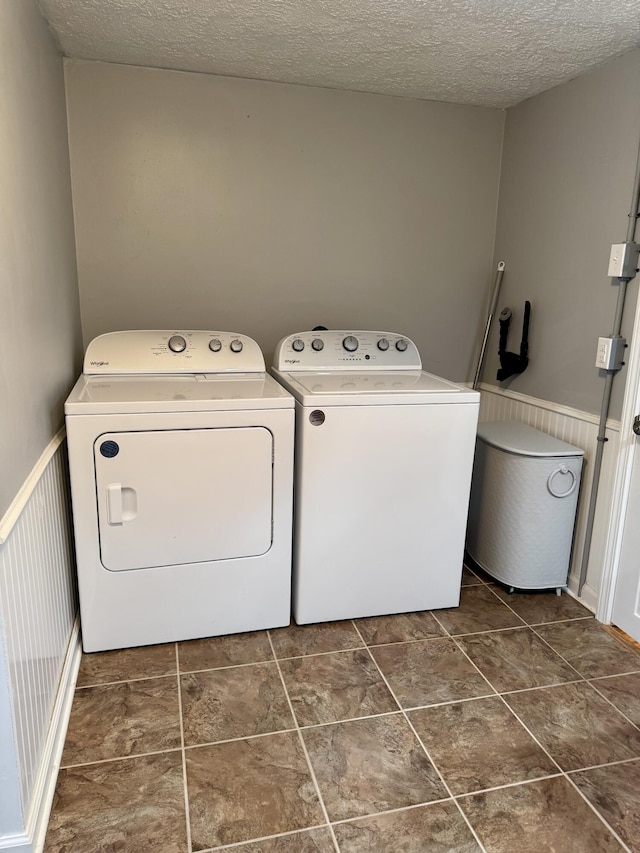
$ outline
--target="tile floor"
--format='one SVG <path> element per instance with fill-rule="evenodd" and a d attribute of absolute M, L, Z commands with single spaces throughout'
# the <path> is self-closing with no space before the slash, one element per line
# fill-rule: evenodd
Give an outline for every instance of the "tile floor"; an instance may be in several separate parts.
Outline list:
<path fill-rule="evenodd" d="M 508 853 L 640 851 L 640 652 L 593 619 L 571 596 L 551 593 L 509 595 L 500 587 L 466 569 L 460 609 L 298 627 L 83 656 L 45 847 L 46 853 L 109 851 L 171 853 L 232 849 L 238 853 Z"/>

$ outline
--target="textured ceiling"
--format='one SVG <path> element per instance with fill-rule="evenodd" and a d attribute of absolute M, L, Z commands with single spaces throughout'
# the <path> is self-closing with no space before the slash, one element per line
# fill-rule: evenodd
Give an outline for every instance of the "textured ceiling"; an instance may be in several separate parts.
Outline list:
<path fill-rule="evenodd" d="M 184 70 L 505 108 L 558 84 L 640 45 L 640 0 L 38 0 L 65 56 L 137 65 Z"/>

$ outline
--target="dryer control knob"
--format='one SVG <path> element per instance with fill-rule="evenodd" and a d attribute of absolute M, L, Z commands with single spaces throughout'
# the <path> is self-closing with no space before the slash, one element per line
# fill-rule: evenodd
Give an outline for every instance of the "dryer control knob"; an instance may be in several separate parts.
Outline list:
<path fill-rule="evenodd" d="M 386 338 L 382 338 L 378 340 L 377 344 L 377 348 L 381 351 L 387 351 L 389 348 L 389 342 Z"/>
<path fill-rule="evenodd" d="M 186 342 L 183 336 L 178 335 L 174 335 L 169 339 L 168 344 L 169 349 L 174 353 L 178 353 L 183 352 L 186 348 Z"/>
<path fill-rule="evenodd" d="M 302 352 L 305 347 L 304 341 L 299 338 L 295 338 L 292 343 L 292 349 L 296 352 Z"/>
<path fill-rule="evenodd" d="M 219 352 L 222 347 L 222 342 L 218 339 L 211 339 L 209 343 L 209 349 L 213 352 Z"/>
<path fill-rule="evenodd" d="M 314 340 L 313 338 L 311 345 L 313 350 L 319 352 L 323 350 L 324 346 L 324 342 L 322 339 L 316 338 Z"/>
<path fill-rule="evenodd" d="M 349 352 L 353 352 L 357 350 L 359 345 L 358 339 L 354 335 L 349 335 L 343 339 L 342 345 L 345 350 Z"/>
<path fill-rule="evenodd" d="M 408 346 L 408 342 L 407 341 L 403 339 L 399 339 L 395 344 L 396 348 L 399 352 L 403 352 L 407 350 Z"/>
<path fill-rule="evenodd" d="M 243 343 L 239 339 L 235 339 L 231 341 L 230 346 L 231 351 L 235 353 L 240 353 L 243 348 Z"/>

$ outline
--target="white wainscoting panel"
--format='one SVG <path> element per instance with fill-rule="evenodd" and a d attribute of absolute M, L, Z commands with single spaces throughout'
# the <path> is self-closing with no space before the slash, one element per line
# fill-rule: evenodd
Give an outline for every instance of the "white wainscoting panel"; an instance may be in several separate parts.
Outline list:
<path fill-rule="evenodd" d="M 42 765 L 65 664 L 67 669 L 70 641 L 77 636 L 77 598 L 73 555 L 66 443 L 57 436 L 43 455 L 50 454 L 50 458 L 37 464 L 42 469 L 39 477 L 32 477 L 32 488 L 0 547 L 0 623 L 4 628 L 0 641 L 0 652 L 6 658 L 13 719 L 13 737 L 17 758 L 23 828 L 27 831 L 35 809 L 40 811 L 40 804 L 35 802 L 40 796 Z"/>
<path fill-rule="evenodd" d="M 597 445 L 598 419 L 596 415 L 501 389 L 494 386 L 481 384 L 480 421 L 508 420 L 522 422 L 585 450 L 585 460 L 578 509 L 576 529 L 569 576 L 569 588 L 572 592 L 577 593 L 593 469 L 593 460 Z M 607 441 L 605 446 L 587 577 L 581 598 L 584 604 L 595 610 L 600 589 L 614 474 L 620 431 L 620 423 L 609 419 L 607 426 Z"/>

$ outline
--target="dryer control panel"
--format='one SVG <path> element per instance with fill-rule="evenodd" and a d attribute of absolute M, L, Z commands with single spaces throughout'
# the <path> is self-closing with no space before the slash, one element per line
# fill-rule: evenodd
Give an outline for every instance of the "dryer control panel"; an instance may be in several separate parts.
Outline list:
<path fill-rule="evenodd" d="M 322 330 L 292 334 L 280 341 L 275 351 L 274 369 L 290 372 L 299 371 L 371 370 L 421 370 L 422 364 L 416 345 L 408 337 L 388 332 L 341 330 Z"/>
<path fill-rule="evenodd" d="M 257 343 L 247 336 L 232 332 L 181 330 L 133 330 L 111 332 L 99 336 L 90 343 L 86 350 L 83 368 L 84 375 L 151 374 L 264 373 L 265 369 L 264 357 Z"/>

